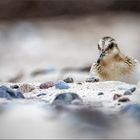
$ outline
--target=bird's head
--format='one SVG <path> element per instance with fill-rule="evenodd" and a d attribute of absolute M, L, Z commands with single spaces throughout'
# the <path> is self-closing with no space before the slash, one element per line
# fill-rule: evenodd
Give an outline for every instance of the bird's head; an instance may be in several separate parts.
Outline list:
<path fill-rule="evenodd" d="M 99 63 L 101 60 L 105 60 L 113 58 L 118 55 L 119 55 L 120 51 L 116 42 L 115 39 L 114 39 L 111 37 L 106 36 L 106 37 L 101 38 L 98 43 L 98 48 L 100 56 L 98 60 Z"/>

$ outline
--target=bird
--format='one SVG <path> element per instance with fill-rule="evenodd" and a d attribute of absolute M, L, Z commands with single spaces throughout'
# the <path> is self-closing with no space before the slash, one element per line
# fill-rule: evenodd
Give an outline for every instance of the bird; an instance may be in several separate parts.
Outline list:
<path fill-rule="evenodd" d="M 140 65 L 138 61 L 138 60 L 135 59 L 124 54 L 120 49 L 115 39 L 109 36 L 105 36 L 99 40 L 98 44 L 97 44 L 99 52 L 99 57 L 96 62 L 92 64 L 90 71 L 90 78 L 92 75 L 96 75 L 101 81 L 119 81 L 131 84 L 136 84 L 139 82 L 140 78 Z"/>

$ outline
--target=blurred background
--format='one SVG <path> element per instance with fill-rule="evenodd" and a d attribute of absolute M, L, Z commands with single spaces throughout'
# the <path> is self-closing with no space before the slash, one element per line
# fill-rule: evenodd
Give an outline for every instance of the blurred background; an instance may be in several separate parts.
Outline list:
<path fill-rule="evenodd" d="M 78 81 L 83 80 L 87 77 L 90 66 L 98 58 L 97 43 L 100 38 L 104 36 L 111 36 L 116 39 L 121 49 L 124 53 L 140 60 L 139 52 L 140 36 L 140 0 L 67 0 L 1 0 L 0 3 L 0 82 L 40 82 L 57 80 L 68 76 L 73 77 Z"/>

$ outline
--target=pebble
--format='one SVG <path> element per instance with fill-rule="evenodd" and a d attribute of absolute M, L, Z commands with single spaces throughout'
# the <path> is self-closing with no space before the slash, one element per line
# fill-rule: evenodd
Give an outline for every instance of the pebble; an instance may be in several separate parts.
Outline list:
<path fill-rule="evenodd" d="M 124 93 L 124 95 L 132 95 L 132 94 L 131 90 L 126 90 Z"/>
<path fill-rule="evenodd" d="M 75 80 L 71 77 L 66 77 L 68 78 L 64 79 L 64 82 L 69 83 L 73 83 L 74 81 Z"/>
<path fill-rule="evenodd" d="M 134 87 L 129 90 L 132 92 L 134 92 L 136 89 L 136 87 Z"/>
<path fill-rule="evenodd" d="M 62 80 L 60 80 L 55 83 L 55 88 L 58 89 L 69 89 L 71 87 L 67 84 L 69 83 L 67 83 Z"/>
<path fill-rule="evenodd" d="M 40 84 L 40 89 L 47 89 L 54 86 L 55 85 L 54 82 L 48 82 Z"/>
<path fill-rule="evenodd" d="M 90 83 L 95 82 L 99 82 L 99 79 L 94 77 L 90 77 L 92 78 L 88 78 L 87 77 L 86 82 L 92 82 Z"/>
<path fill-rule="evenodd" d="M 118 102 L 129 102 L 130 100 L 130 99 L 126 97 L 123 97 L 119 99 Z"/>
<path fill-rule="evenodd" d="M 122 96 L 121 94 L 114 94 L 113 99 L 114 100 L 116 100 Z"/>
<path fill-rule="evenodd" d="M 134 87 L 130 89 L 125 91 L 124 94 L 125 95 L 132 95 L 132 94 L 136 89 L 136 87 Z"/>
<path fill-rule="evenodd" d="M 18 90 L 16 90 L 9 88 L 5 86 L 0 86 L 0 98 L 12 99 L 13 98 L 22 98 L 23 100 L 24 97 L 22 93 Z"/>
<path fill-rule="evenodd" d="M 18 89 L 20 87 L 17 85 L 11 85 L 10 88 L 14 89 Z"/>
<path fill-rule="evenodd" d="M 98 95 L 104 95 L 104 93 L 103 92 L 99 92 Z"/>
<path fill-rule="evenodd" d="M 32 85 L 28 84 L 22 84 L 19 88 L 20 91 L 24 93 L 27 93 L 33 91 L 35 89 Z"/>
<path fill-rule="evenodd" d="M 38 97 L 43 96 L 47 95 L 45 94 L 47 93 L 42 93 L 37 95 Z"/>
<path fill-rule="evenodd" d="M 82 99 L 79 97 L 80 96 L 75 93 L 69 92 L 67 93 L 63 93 L 56 95 L 55 99 L 53 100 L 52 105 L 67 105 L 74 104 L 78 103 L 78 104 L 82 103 Z"/>
<path fill-rule="evenodd" d="M 81 85 L 82 85 L 82 82 L 79 82 L 76 84 Z"/>

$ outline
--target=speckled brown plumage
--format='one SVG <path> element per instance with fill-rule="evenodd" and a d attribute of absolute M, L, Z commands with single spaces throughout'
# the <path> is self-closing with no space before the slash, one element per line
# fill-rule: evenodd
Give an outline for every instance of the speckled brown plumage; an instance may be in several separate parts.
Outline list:
<path fill-rule="evenodd" d="M 124 81 L 128 81 L 132 79 L 132 78 L 138 79 L 136 75 L 136 78 L 133 76 L 131 75 L 136 72 L 138 65 L 139 67 L 139 62 L 136 60 L 130 57 L 123 55 L 119 49 L 117 44 L 114 39 L 107 37 L 101 38 L 103 39 L 99 41 L 98 48 L 101 53 L 105 53 L 105 55 L 103 56 L 100 54 L 99 58 L 96 63 L 93 64 L 91 68 L 90 73 L 94 72 L 101 80 Z M 113 46 L 111 47 L 110 47 L 111 45 Z M 113 43 L 113 45 L 111 44 Z M 128 78 L 129 80 L 127 80 Z"/>

